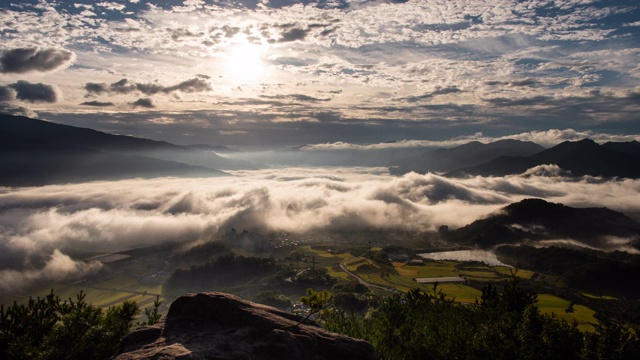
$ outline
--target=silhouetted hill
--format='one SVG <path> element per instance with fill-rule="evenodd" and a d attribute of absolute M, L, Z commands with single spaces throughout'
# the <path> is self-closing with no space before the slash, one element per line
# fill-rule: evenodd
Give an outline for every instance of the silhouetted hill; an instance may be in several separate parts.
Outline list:
<path fill-rule="evenodd" d="M 640 142 L 636 141 L 631 141 L 629 142 L 608 142 L 602 145 L 603 147 L 607 148 L 636 157 L 640 158 Z"/>
<path fill-rule="evenodd" d="M 590 175 L 594 176 L 636 178 L 640 177 L 640 158 L 635 157 L 608 147 L 599 145 L 590 139 L 586 139 L 574 142 L 567 141 L 553 147 L 530 156 L 503 156 L 476 166 L 464 168 L 447 173 L 446 176 L 458 177 L 463 176 L 502 176 L 522 173 L 529 169 L 539 165 L 554 164 L 576 176 Z"/>
<path fill-rule="evenodd" d="M 390 168 L 390 172 L 395 175 L 401 175 L 412 171 L 420 173 L 433 172 L 445 172 L 461 168 L 477 165 L 498 157 L 507 155 L 514 156 L 529 156 L 544 150 L 543 147 L 532 142 L 526 142 L 515 140 L 501 140 L 488 144 L 484 144 L 476 141 L 448 149 L 440 149 L 424 153 L 420 155 L 402 159 L 398 162 L 398 166 Z"/>
<path fill-rule="evenodd" d="M 187 177 L 214 176 L 227 175 L 217 170 L 139 156 L 129 156 L 108 153 L 96 150 L 71 146 L 45 140 L 18 136 L 0 132 L 0 185 L 7 186 L 34 186 L 50 184 L 80 182 L 95 180 L 110 180 L 143 177 L 147 178 L 163 176 L 180 176 Z"/>
<path fill-rule="evenodd" d="M 589 246 L 604 249 L 614 249 L 621 244 L 610 243 L 608 238 L 614 237 L 618 239 L 637 239 L 630 245 L 640 249 L 640 244 L 637 240 L 640 235 L 640 224 L 621 213 L 605 208 L 573 208 L 562 204 L 552 203 L 539 199 L 526 199 L 516 203 L 512 204 L 485 218 L 476 221 L 459 229 L 450 231 L 444 235 L 447 239 L 454 242 L 486 248 L 501 244 L 513 244 L 528 240 L 534 242 L 541 240 L 575 240 Z"/>
<path fill-rule="evenodd" d="M 25 117 L 0 114 L 0 132 L 17 138 L 26 139 L 36 142 L 45 142 L 51 144 L 61 144 L 67 147 L 88 149 L 123 155 L 135 155 L 170 161 L 174 161 L 196 166 L 202 166 L 217 169 L 256 169 L 256 165 L 243 161 L 224 158 L 210 152 L 205 152 L 176 145 L 170 143 L 129 136 L 109 134 L 91 129 L 69 126 Z"/>

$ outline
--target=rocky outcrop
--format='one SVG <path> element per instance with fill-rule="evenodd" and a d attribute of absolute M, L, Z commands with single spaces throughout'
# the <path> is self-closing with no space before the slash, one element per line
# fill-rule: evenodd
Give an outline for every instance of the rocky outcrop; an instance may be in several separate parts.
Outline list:
<path fill-rule="evenodd" d="M 183 295 L 172 304 L 165 321 L 152 326 L 148 326 L 137 329 L 123 339 L 116 360 L 143 359 L 214 359 L 218 360 L 233 359 L 269 359 L 280 360 L 307 359 L 311 360 L 332 359 L 375 359 L 373 347 L 364 341 L 329 332 L 310 321 L 296 326 L 301 317 L 267 306 L 247 301 L 233 295 L 215 292 Z"/>

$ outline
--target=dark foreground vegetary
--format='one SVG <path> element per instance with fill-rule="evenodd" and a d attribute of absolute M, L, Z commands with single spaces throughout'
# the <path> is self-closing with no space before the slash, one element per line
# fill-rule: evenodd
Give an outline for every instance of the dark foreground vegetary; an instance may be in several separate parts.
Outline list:
<path fill-rule="evenodd" d="M 139 311 L 137 304 L 132 301 L 125 301 L 120 305 L 111 307 L 105 310 L 86 303 L 82 292 L 74 299 L 62 300 L 52 292 L 45 297 L 36 299 L 30 298 L 27 304 L 14 304 L 6 309 L 0 305 L 0 359 L 25 360 L 32 359 L 107 359 L 115 352 L 121 339 L 131 331 Z"/>
<path fill-rule="evenodd" d="M 372 345 L 378 359 L 572 359 L 580 360 L 621 359 L 640 359 L 640 341 L 637 330 L 616 319 L 603 319 L 593 332 L 581 332 L 575 323 L 569 323 L 552 315 L 542 314 L 535 305 L 537 298 L 536 292 L 519 284 L 519 279 L 514 276 L 512 280 L 500 287 L 488 285 L 483 289 L 481 298 L 474 304 L 458 303 L 445 297 L 435 285 L 429 294 L 416 289 L 402 295 L 395 295 L 379 301 L 363 316 L 344 311 L 332 305 L 332 293 L 310 291 L 302 300 L 319 316 L 318 321 L 325 329 L 355 338 L 364 339 Z M 52 293 L 44 298 L 30 299 L 28 303 L 0 309 L 0 359 L 109 359 L 118 348 L 121 339 L 131 331 L 139 311 L 136 303 L 128 301 L 105 310 L 86 304 L 82 293 L 75 299 L 63 301 Z M 121 346 L 121 351 L 146 337 L 139 334 L 155 334 L 161 327 L 170 325 L 176 339 L 190 338 L 185 332 L 193 331 L 193 319 L 203 319 L 203 309 L 209 315 L 205 330 L 214 329 L 222 345 L 236 343 L 246 337 L 255 348 L 244 347 L 245 352 L 259 360 L 260 349 L 292 346 L 301 352 L 307 345 L 294 346 L 296 336 L 301 335 L 304 340 L 312 328 L 301 324 L 298 317 L 272 308 L 247 302 L 231 295 L 217 294 L 219 298 L 239 305 L 235 307 L 218 303 L 213 307 L 201 302 L 185 302 L 187 298 L 199 299 L 203 297 L 181 297 L 181 304 L 175 305 L 164 323 L 136 330 Z M 233 357 L 235 347 L 216 346 L 205 351 Z M 147 309 L 147 326 L 159 321 L 159 315 Z M 320 353 L 341 344 L 337 342 L 317 348 Z M 186 346 L 183 351 L 204 351 L 198 346 Z M 269 335 L 268 339 L 260 337 L 261 325 Z M 372 356 L 371 351 L 355 352 L 367 358 Z M 265 320 L 279 314 L 276 322 Z M 143 344 L 166 341 L 150 339 Z M 202 338 L 211 343 L 211 335 Z M 287 352 L 293 360 L 296 352 Z M 247 309 L 257 309 L 245 316 Z M 322 341 L 330 339 L 323 332 Z M 121 354 L 122 359 L 133 354 Z M 257 348 L 256 338 L 262 339 Z M 196 338 L 207 332 L 202 330 Z M 211 299 L 213 292 L 204 298 Z"/>
<path fill-rule="evenodd" d="M 520 286 L 516 277 L 500 290 L 490 285 L 483 289 L 482 298 L 475 304 L 461 304 L 447 299 L 435 287 L 433 293 L 424 293 L 416 289 L 404 295 L 397 295 L 383 300 L 375 310 L 363 317 L 342 311 L 324 312 L 323 319 L 324 326 L 329 330 L 366 340 L 372 344 L 379 359 L 589 359 L 640 359 L 640 341 L 637 334 L 626 325 L 611 319 L 602 321 L 595 332 L 582 332 L 573 324 L 553 316 L 542 314 L 534 304 L 538 298 L 536 292 Z"/>

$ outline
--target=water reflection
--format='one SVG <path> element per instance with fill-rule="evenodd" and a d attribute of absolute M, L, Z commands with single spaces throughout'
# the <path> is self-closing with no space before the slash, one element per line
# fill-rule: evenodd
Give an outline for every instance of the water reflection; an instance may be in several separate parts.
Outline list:
<path fill-rule="evenodd" d="M 418 255 L 426 259 L 439 260 L 472 261 L 480 261 L 491 266 L 508 266 L 507 264 L 501 263 L 493 252 L 484 250 L 461 250 L 457 251 L 450 251 L 427 253 L 420 254 Z"/>

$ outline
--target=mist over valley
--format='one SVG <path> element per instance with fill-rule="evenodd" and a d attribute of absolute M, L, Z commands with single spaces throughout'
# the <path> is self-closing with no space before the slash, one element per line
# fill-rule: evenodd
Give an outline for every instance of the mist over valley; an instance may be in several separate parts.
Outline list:
<path fill-rule="evenodd" d="M 0 3 L 0 359 L 174 359 L 187 357 L 225 359 L 337 359 L 346 357 L 368 359 L 640 359 L 640 107 L 640 5 L 624 0 L 545 1 L 325 0 L 109 0 L 26 0 Z"/>

